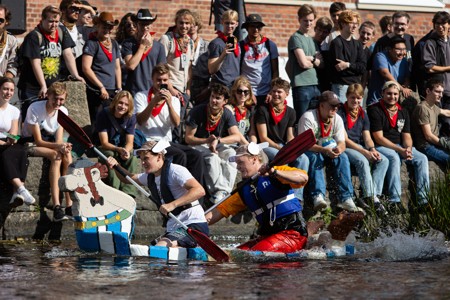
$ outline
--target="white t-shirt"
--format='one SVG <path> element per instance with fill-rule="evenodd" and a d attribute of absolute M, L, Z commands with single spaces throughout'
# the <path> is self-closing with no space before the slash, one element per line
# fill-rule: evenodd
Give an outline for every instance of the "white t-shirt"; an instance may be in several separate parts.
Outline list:
<path fill-rule="evenodd" d="M 20 116 L 20 110 L 14 106 L 8 103 L 6 108 L 3 110 L 0 109 L 0 138 L 4 138 L 8 137 L 2 132 L 9 132 L 13 120 L 19 120 Z"/>
<path fill-rule="evenodd" d="M 146 123 L 142 125 L 136 124 L 136 127 L 143 132 L 147 139 L 158 140 L 163 139 L 167 141 L 172 141 L 172 131 L 174 127 L 170 117 L 169 109 L 167 103 L 165 103 L 161 111 L 156 117 L 150 116 Z M 136 114 L 140 113 L 145 110 L 148 105 L 148 98 L 147 100 L 148 91 L 144 91 L 136 93 L 134 100 L 135 109 L 134 112 Z M 176 113 L 180 116 L 180 100 L 176 97 L 172 97 L 172 105 Z"/>
<path fill-rule="evenodd" d="M 31 137 L 32 135 L 31 129 L 29 125 L 39 124 L 40 130 L 45 130 L 49 134 L 55 134 L 59 127 L 60 126 L 57 120 L 58 112 L 57 112 L 51 117 L 47 114 L 46 105 L 47 101 L 38 101 L 33 103 L 29 106 L 22 130 L 22 137 Z M 61 105 L 60 110 L 68 116 L 68 109 Z"/>
<path fill-rule="evenodd" d="M 175 164 L 171 164 L 169 171 L 168 178 L 168 186 L 171 192 L 175 199 L 177 199 L 184 195 L 187 191 L 184 187 L 185 183 L 193 177 L 189 171 L 184 167 L 180 165 Z M 206 222 L 203 209 L 200 204 L 192 207 L 181 212 L 177 217 L 180 220 L 186 225 L 197 223 Z M 181 226 L 172 219 L 169 218 L 167 225 L 167 232 L 171 232 L 176 230 L 181 227 Z M 148 174 L 146 173 L 138 174 L 138 181 L 143 185 L 147 186 Z M 155 182 L 158 190 L 160 193 L 160 184 L 161 176 L 155 177 Z"/>
<path fill-rule="evenodd" d="M 305 112 L 301 117 L 298 124 L 298 133 L 301 133 L 305 131 L 310 128 L 312 129 L 315 136 L 318 141 L 322 138 L 321 128 L 320 127 L 318 117 L 317 109 L 312 109 Z M 345 141 L 345 129 L 342 118 L 337 114 L 336 114 L 332 121 L 332 127 L 329 136 L 333 138 L 337 142 Z"/>

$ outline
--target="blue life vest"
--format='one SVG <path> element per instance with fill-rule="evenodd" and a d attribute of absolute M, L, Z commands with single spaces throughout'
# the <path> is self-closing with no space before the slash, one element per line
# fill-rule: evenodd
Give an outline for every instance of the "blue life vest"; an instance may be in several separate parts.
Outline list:
<path fill-rule="evenodd" d="M 275 221 L 276 220 L 288 215 L 301 211 L 302 207 L 298 198 L 295 198 L 294 191 L 289 184 L 280 183 L 277 179 L 266 176 L 260 176 L 257 180 L 245 185 L 240 191 L 241 198 L 257 220 L 261 226 L 273 226 Z"/>

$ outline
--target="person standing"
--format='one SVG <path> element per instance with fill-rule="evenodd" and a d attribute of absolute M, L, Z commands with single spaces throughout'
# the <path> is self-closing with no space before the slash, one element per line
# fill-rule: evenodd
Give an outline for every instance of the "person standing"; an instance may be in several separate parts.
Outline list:
<path fill-rule="evenodd" d="M 140 9 L 136 15 L 137 23 L 137 32 L 136 36 L 125 40 L 122 45 L 122 56 L 125 62 L 127 70 L 127 80 L 124 88 L 129 91 L 134 96 L 137 92 L 149 90 L 153 84 L 151 78 L 152 70 L 157 64 L 166 63 L 166 54 L 163 45 L 159 42 L 153 39 L 153 35 L 156 33 L 151 31 L 153 22 L 158 18 L 156 14 L 154 18 L 148 9 Z"/>
<path fill-rule="evenodd" d="M 103 12 L 94 18 L 94 22 L 97 26 L 92 38 L 87 41 L 83 51 L 82 64 L 83 72 L 91 88 L 86 91 L 91 124 L 95 124 L 96 116 L 99 108 L 109 106 L 111 99 L 115 96 L 116 92 L 122 90 L 122 82 L 120 62 L 120 53 L 119 44 L 111 38 L 111 33 L 114 27 L 118 25 L 119 21 L 114 19 L 113 15 L 108 12 Z"/>
<path fill-rule="evenodd" d="M 354 38 L 353 37 L 357 30 L 361 20 L 359 14 L 350 10 L 345 10 L 339 16 L 340 35 L 331 41 L 330 48 L 330 60 L 334 65 L 331 78 L 332 90 L 339 98 L 342 104 L 346 101 L 346 91 L 349 85 L 355 83 L 361 83 L 361 76 L 365 73 L 367 61 L 364 52 L 362 43 Z"/>
<path fill-rule="evenodd" d="M 312 29 L 313 23 L 316 18 L 316 11 L 311 5 L 305 4 L 300 7 L 297 13 L 300 26 L 297 32 L 292 35 L 288 42 L 288 53 L 289 57 L 286 68 L 291 84 L 293 96 L 293 104 L 296 114 L 297 121 L 308 109 L 317 105 L 317 97 L 321 95 L 318 86 L 318 81 L 316 68 L 322 65 L 322 57 L 312 38 L 307 33 Z"/>
<path fill-rule="evenodd" d="M 222 16 L 223 31 L 217 31 L 218 37 L 211 41 L 208 47 L 209 58 L 208 59 L 208 70 L 211 75 L 211 83 L 219 83 L 225 86 L 229 89 L 232 87 L 234 80 L 240 75 L 240 51 L 237 39 L 233 34 L 234 31 L 238 25 L 238 13 L 233 10 L 227 10 Z"/>
<path fill-rule="evenodd" d="M 12 15 L 8 8 L 4 5 L 0 5 L 0 77 L 5 76 L 11 78 L 17 76 L 18 72 L 17 68 L 16 53 L 18 49 L 18 43 L 17 38 L 7 32 L 6 27 L 8 26 L 11 19 Z"/>
<path fill-rule="evenodd" d="M 269 93 L 271 80 L 279 77 L 278 62 L 278 49 L 275 43 L 262 34 L 264 25 L 265 26 L 260 15 L 256 14 L 251 14 L 247 16 L 246 21 L 242 26 L 248 33 L 247 38 L 240 42 L 241 60 L 240 71 L 243 76 L 247 77 L 250 83 L 258 105 L 264 104 Z"/>
<path fill-rule="evenodd" d="M 23 64 L 20 68 L 20 75 L 18 84 L 22 118 L 25 118 L 28 107 L 33 101 L 46 98 L 48 87 L 53 83 L 63 78 L 61 71 L 61 65 L 63 59 L 71 75 L 76 79 L 84 82 L 83 78 L 79 76 L 76 66 L 75 59 L 72 53 L 72 47 L 74 47 L 74 43 L 67 29 L 63 27 L 59 27 L 60 17 L 60 11 L 56 6 L 48 5 L 42 11 L 41 20 L 38 26 L 24 37 L 24 41 L 21 46 L 21 54 L 23 57 Z"/>

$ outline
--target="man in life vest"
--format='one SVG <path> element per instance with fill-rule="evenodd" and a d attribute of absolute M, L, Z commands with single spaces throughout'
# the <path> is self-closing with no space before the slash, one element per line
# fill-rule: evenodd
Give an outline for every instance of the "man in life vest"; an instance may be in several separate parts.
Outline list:
<path fill-rule="evenodd" d="M 140 174 L 128 174 L 131 178 L 139 184 L 148 187 L 151 193 L 150 199 L 156 204 L 160 212 L 165 216 L 170 212 L 180 220 L 187 226 L 208 235 L 209 231 L 207 223 L 204 215 L 204 211 L 199 202 L 198 199 L 204 196 L 205 191 L 200 184 L 185 167 L 171 163 L 171 159 L 165 159 L 166 148 L 170 146 L 169 142 L 163 140 L 157 141 L 147 141 L 141 148 L 136 150 L 137 154 L 141 159 L 144 172 Z M 179 224 L 172 219 L 168 219 L 166 233 L 160 238 L 151 243 L 158 246 L 196 248 L 196 243 Z M 113 157 L 109 157 L 107 161 L 109 167 L 113 167 L 119 164 Z M 118 175 L 121 180 L 126 181 L 119 173 Z"/>
<path fill-rule="evenodd" d="M 293 189 L 303 187 L 309 179 L 306 171 L 287 166 L 276 166 L 269 169 L 264 163 L 266 159 L 265 155 L 258 145 L 253 142 L 238 148 L 235 156 L 230 157 L 230 161 L 235 161 L 244 181 L 238 193 L 234 194 L 205 216 L 211 226 L 222 218 L 234 215 L 248 208 L 257 220 L 259 224 L 258 233 L 259 237 L 237 247 L 243 250 L 291 253 L 303 249 L 307 241 L 307 230 L 302 214 L 302 207 L 300 201 L 295 196 Z M 249 178 L 255 175 L 260 175 L 255 180 Z M 246 179 L 251 179 L 247 183 Z"/>

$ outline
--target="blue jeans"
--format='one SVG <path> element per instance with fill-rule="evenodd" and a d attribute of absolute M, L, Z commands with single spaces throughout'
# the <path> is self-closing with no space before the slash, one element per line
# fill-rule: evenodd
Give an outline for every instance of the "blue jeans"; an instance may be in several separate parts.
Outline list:
<path fill-rule="evenodd" d="M 389 166 L 389 162 L 387 158 L 380 153 L 381 157 L 381 161 L 372 164 L 372 173 L 371 170 L 371 165 L 368 159 L 362 154 L 356 150 L 348 148 L 345 151 L 348 157 L 350 164 L 354 166 L 358 175 L 358 176 L 363 193 L 363 197 L 371 197 L 380 195 L 383 193 L 383 189 L 384 181 L 387 170 Z"/>
<path fill-rule="evenodd" d="M 304 154 L 302 154 L 295 160 L 289 164 L 292 168 L 293 167 L 306 171 L 308 171 L 309 167 L 309 162 L 308 157 Z M 275 148 L 271 147 L 264 148 L 264 152 L 267 156 L 270 162 L 271 161 L 272 161 L 278 152 L 279 150 Z M 295 193 L 295 196 L 303 202 L 304 198 L 303 193 L 304 188 L 299 188 L 301 189 L 294 189 Z"/>
<path fill-rule="evenodd" d="M 308 109 L 318 107 L 318 97 L 320 96 L 320 92 L 317 85 L 311 85 L 309 86 L 301 86 L 292 88 L 293 105 L 296 112 L 296 117 L 297 123 L 300 118 Z"/>
<path fill-rule="evenodd" d="M 425 154 L 428 158 L 430 160 L 435 162 L 441 167 L 448 168 L 446 169 L 450 168 L 450 154 L 448 153 L 444 150 L 437 147 L 433 145 L 428 144 L 428 145 L 421 149 L 421 152 Z"/>
<path fill-rule="evenodd" d="M 386 156 L 389 161 L 388 174 L 387 179 L 389 198 L 391 202 L 400 202 L 401 194 L 401 173 L 400 171 L 402 160 L 401 156 L 394 150 L 383 146 L 380 146 L 376 149 L 385 156 Z M 414 167 L 415 179 L 418 201 L 422 204 L 427 203 L 426 194 L 429 189 L 429 170 L 427 157 L 413 147 L 412 150 L 413 160 L 405 160 L 405 163 Z"/>
<path fill-rule="evenodd" d="M 311 194 L 313 198 L 321 193 L 325 198 L 326 191 L 326 187 L 324 175 L 324 169 L 325 165 L 331 167 L 332 175 L 333 179 L 336 181 L 339 192 L 339 201 L 341 202 L 353 197 L 354 192 L 351 180 L 350 162 L 345 152 L 334 159 L 327 157 L 325 157 L 320 153 L 309 151 L 305 153 L 309 160 L 310 164 L 309 175 L 309 183 Z"/>
<path fill-rule="evenodd" d="M 348 87 L 348 85 L 336 84 L 332 84 L 331 88 L 333 92 L 337 95 L 341 103 L 345 103 L 346 101 L 346 94 Z"/>

